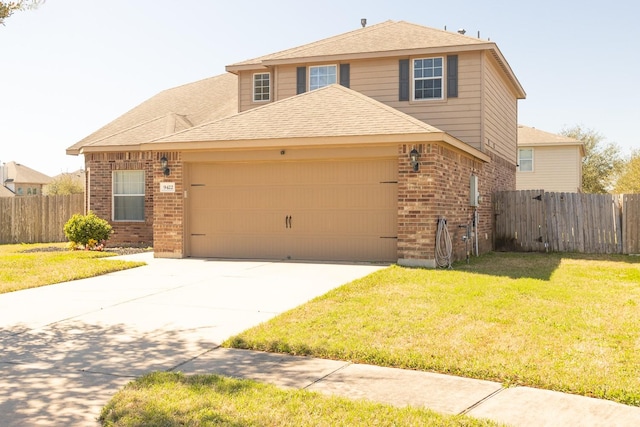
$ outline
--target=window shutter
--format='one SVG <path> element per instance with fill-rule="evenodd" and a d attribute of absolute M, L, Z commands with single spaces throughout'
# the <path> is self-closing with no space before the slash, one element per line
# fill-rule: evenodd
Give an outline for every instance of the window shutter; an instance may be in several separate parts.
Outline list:
<path fill-rule="evenodd" d="M 410 85 L 410 77 L 409 59 L 403 59 L 399 61 L 399 101 L 409 101 Z"/>
<path fill-rule="evenodd" d="M 458 55 L 448 55 L 447 58 L 447 97 L 458 97 Z"/>
<path fill-rule="evenodd" d="M 297 67 L 297 94 L 300 94 L 306 92 L 306 67 Z"/>
<path fill-rule="evenodd" d="M 348 88 L 350 87 L 350 64 L 340 64 L 340 85 L 341 85 Z"/>

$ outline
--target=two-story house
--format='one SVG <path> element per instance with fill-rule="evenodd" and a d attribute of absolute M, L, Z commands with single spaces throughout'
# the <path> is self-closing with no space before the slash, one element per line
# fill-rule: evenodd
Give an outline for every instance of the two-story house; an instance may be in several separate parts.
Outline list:
<path fill-rule="evenodd" d="M 116 243 L 153 242 L 156 257 L 215 257 L 364 261 L 396 261 L 406 265 L 435 266 L 440 236 L 450 236 L 454 259 L 466 255 L 462 235 L 471 225 L 480 253 L 492 247 L 491 192 L 515 188 L 517 136 L 517 101 L 526 95 L 500 50 L 493 42 L 404 22 L 388 21 L 295 48 L 227 66 L 227 74 L 163 92 L 66 150 L 70 154 L 85 154 L 89 209 L 113 223 Z M 441 233 L 445 218 L 448 233 Z"/>
<path fill-rule="evenodd" d="M 0 197 L 26 196 L 37 195 L 41 195 L 44 187 L 53 180 L 52 178 L 42 173 L 21 164 L 12 161 L 0 166 L 0 177 L 2 181 L 2 189 L 0 192 Z"/>
<path fill-rule="evenodd" d="M 581 192 L 582 184 L 582 161 L 586 154 L 583 141 L 572 138 L 547 132 L 531 127 L 518 125 L 518 160 L 516 178 L 516 190 L 543 190 L 553 192 Z"/>

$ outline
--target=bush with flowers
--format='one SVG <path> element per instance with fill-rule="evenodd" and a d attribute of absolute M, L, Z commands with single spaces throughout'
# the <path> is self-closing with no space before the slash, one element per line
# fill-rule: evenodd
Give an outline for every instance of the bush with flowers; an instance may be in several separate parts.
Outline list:
<path fill-rule="evenodd" d="M 105 220 L 96 216 L 93 212 L 89 211 L 87 215 L 75 214 L 70 218 L 64 226 L 64 231 L 65 235 L 69 241 L 69 248 L 75 250 L 80 249 L 101 251 L 104 247 L 112 232 L 112 226 Z"/>

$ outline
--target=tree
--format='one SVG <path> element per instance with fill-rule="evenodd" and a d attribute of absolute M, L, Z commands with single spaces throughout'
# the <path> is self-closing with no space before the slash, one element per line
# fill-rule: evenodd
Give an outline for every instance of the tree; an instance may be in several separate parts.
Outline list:
<path fill-rule="evenodd" d="M 602 135 L 591 129 L 585 129 L 578 125 L 572 128 L 561 130 L 562 135 L 582 141 L 584 143 L 585 153 L 582 164 L 582 191 L 585 193 L 598 193 L 603 194 L 608 192 L 613 189 L 613 185 L 616 178 L 619 174 L 624 164 L 619 147 L 614 143 L 605 143 Z"/>
<path fill-rule="evenodd" d="M 84 193 L 84 182 L 82 177 L 80 174 L 76 174 L 64 173 L 66 174 L 61 174 L 43 188 L 43 194 L 48 195 L 66 195 L 80 193 Z"/>
<path fill-rule="evenodd" d="M 619 178 L 618 179 L 615 186 L 615 192 L 619 194 L 623 194 L 640 193 L 640 150 L 636 150 L 632 154 L 628 162 L 624 166 Z"/>
<path fill-rule="evenodd" d="M 17 11 L 21 11 L 29 9 L 34 9 L 38 7 L 46 1 L 44 0 L 20 0 L 16 1 L 0 1 L 0 24 L 4 25 L 5 19 L 10 17 L 13 13 Z"/>

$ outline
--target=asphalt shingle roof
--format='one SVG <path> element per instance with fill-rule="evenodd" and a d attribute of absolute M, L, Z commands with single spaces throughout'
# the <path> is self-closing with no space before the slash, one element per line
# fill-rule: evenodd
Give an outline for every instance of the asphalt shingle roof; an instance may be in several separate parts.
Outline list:
<path fill-rule="evenodd" d="M 331 85 L 320 89 L 288 98 L 209 123 L 156 139 L 153 143 L 178 143 L 183 142 L 252 140 L 350 136 L 397 135 L 405 134 L 445 133 L 438 129 L 373 99 L 347 88 L 337 85 Z"/>
<path fill-rule="evenodd" d="M 196 125 L 218 119 L 233 114 L 237 113 L 237 76 L 228 73 L 220 75 L 165 90 L 132 109 L 103 127 L 67 149 L 67 154 L 78 154 L 82 147 L 91 146 L 112 146 L 135 145 Z"/>
<path fill-rule="evenodd" d="M 388 21 L 373 25 L 293 48 L 230 65 L 228 69 L 243 65 L 264 64 L 275 61 L 308 59 L 316 57 L 362 54 L 378 54 L 382 52 L 402 51 L 433 48 L 488 45 L 493 47 L 493 43 L 484 40 L 410 23 L 405 21 Z"/>
<path fill-rule="evenodd" d="M 52 181 L 52 178 L 42 173 L 21 164 L 12 161 L 5 164 L 4 166 L 7 171 L 7 179 L 11 180 L 15 183 L 43 184 L 47 184 Z"/>
<path fill-rule="evenodd" d="M 583 143 L 576 139 L 539 130 L 535 128 L 522 125 L 518 125 L 518 145 L 583 145 Z"/>

